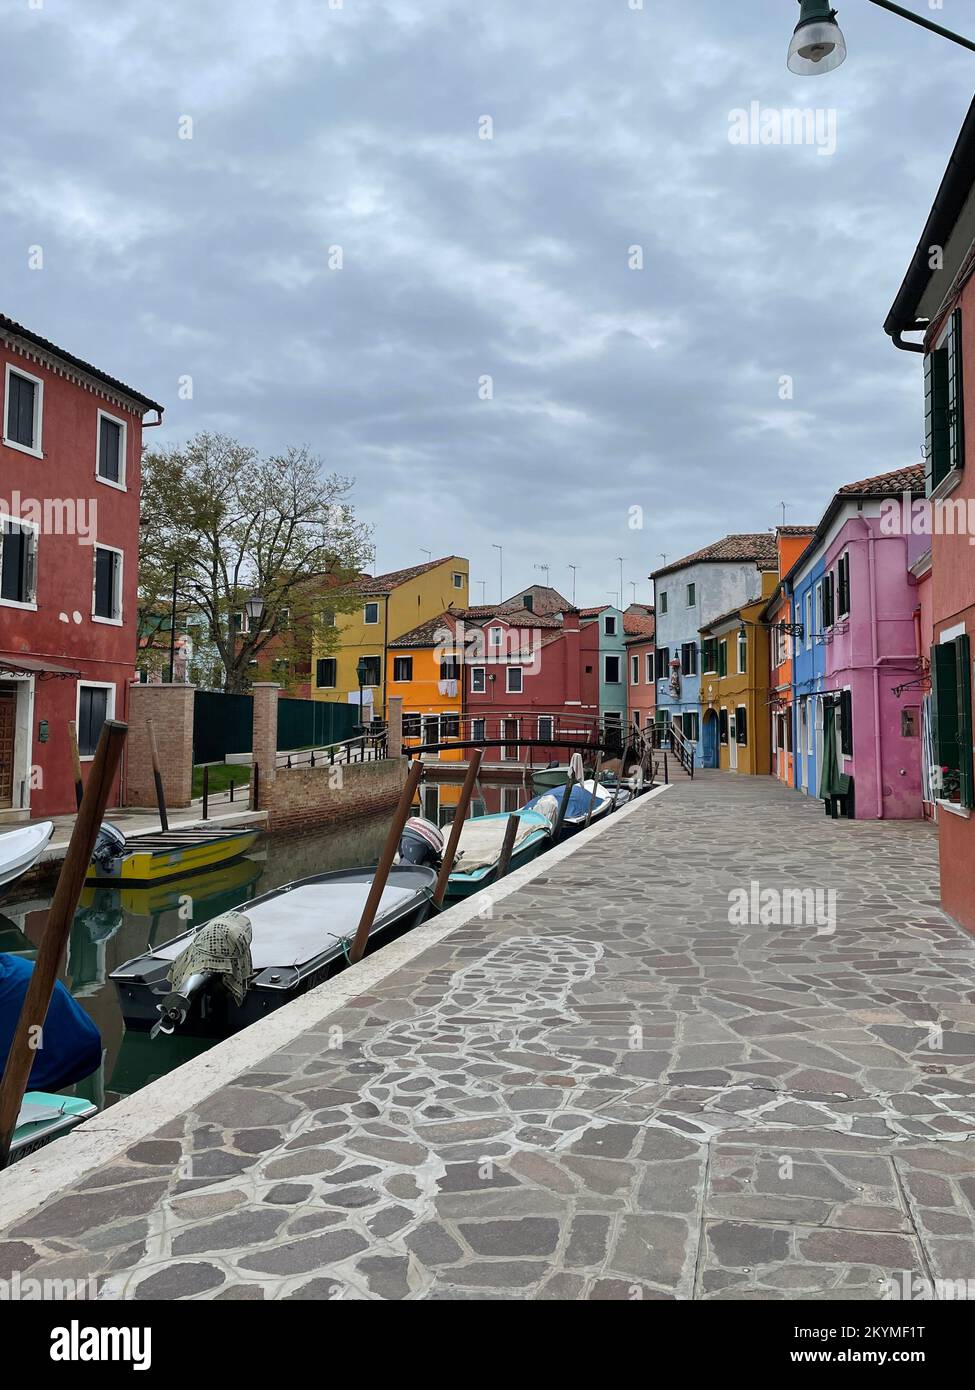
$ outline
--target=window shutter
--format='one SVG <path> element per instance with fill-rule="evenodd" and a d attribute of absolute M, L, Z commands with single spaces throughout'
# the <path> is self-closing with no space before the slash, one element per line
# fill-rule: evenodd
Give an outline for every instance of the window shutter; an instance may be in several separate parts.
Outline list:
<path fill-rule="evenodd" d="M 36 603 L 37 537 L 37 533 L 29 531 L 25 528 L 24 535 L 25 560 L 24 569 L 24 601 L 28 603 Z"/>
<path fill-rule="evenodd" d="M 962 317 L 960 309 L 954 309 L 951 318 L 951 326 L 947 341 L 947 361 L 946 365 L 947 387 L 947 416 L 948 450 L 947 467 L 949 471 L 964 466 L 964 408 L 962 352 Z"/>
<path fill-rule="evenodd" d="M 970 637 L 964 633 L 955 640 L 956 667 L 955 672 L 957 699 L 958 761 L 960 780 L 960 802 L 962 806 L 971 809 L 975 806 L 975 790 L 973 769 L 972 693 L 971 689 L 972 673 Z"/>
<path fill-rule="evenodd" d="M 737 710 L 736 727 L 736 735 L 737 743 L 741 745 L 747 745 L 747 707 L 739 706 Z"/>
<path fill-rule="evenodd" d="M 840 700 L 841 740 L 841 750 L 844 755 L 852 755 L 853 751 L 852 718 L 852 694 L 850 690 L 842 690 Z"/>
<path fill-rule="evenodd" d="M 931 648 L 932 704 L 934 743 L 938 765 L 954 771 L 959 763 L 958 711 L 960 702 L 956 686 L 956 653 L 954 643 L 938 643 Z"/>

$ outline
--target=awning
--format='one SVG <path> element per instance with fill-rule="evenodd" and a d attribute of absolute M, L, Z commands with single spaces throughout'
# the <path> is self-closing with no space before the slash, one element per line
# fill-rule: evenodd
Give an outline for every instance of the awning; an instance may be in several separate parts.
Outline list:
<path fill-rule="evenodd" d="M 59 665 L 55 663 L 25 656 L 0 656 L 0 672 L 4 672 L 22 675 L 48 675 L 54 677 L 71 678 L 80 676 L 80 671 Z"/>

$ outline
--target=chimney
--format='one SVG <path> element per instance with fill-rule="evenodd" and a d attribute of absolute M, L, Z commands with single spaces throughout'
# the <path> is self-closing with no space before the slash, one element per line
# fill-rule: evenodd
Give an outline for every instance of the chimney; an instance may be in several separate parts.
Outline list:
<path fill-rule="evenodd" d="M 579 615 L 575 610 L 562 615 L 563 638 L 565 662 L 565 681 L 564 698 L 566 703 L 581 704 L 581 637 Z"/>

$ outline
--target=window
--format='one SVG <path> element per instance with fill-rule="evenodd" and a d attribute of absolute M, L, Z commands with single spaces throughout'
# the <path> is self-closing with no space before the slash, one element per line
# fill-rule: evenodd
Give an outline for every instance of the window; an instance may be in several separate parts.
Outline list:
<path fill-rule="evenodd" d="M 821 587 L 821 626 L 824 631 L 833 625 L 835 617 L 834 607 L 835 595 L 835 576 L 832 570 L 824 576 Z"/>
<path fill-rule="evenodd" d="M 452 581 L 454 589 L 463 589 L 465 578 L 464 574 L 460 572 L 454 572 L 452 575 Z"/>
<path fill-rule="evenodd" d="M 717 669 L 717 644 L 715 638 L 707 638 L 702 640 L 701 649 L 701 668 L 703 673 L 715 673 Z"/>
<path fill-rule="evenodd" d="M 363 687 L 378 687 L 381 683 L 381 658 L 377 655 L 360 658 L 366 667 L 362 682 Z"/>
<path fill-rule="evenodd" d="M 319 658 L 316 663 L 316 685 L 320 688 L 334 688 L 336 684 L 337 665 L 336 658 Z"/>
<path fill-rule="evenodd" d="M 519 754 L 517 742 L 519 734 L 519 721 L 515 719 L 502 719 L 501 724 L 501 737 L 508 741 L 502 746 L 501 755 L 501 761 L 517 761 Z"/>
<path fill-rule="evenodd" d="M 850 612 L 850 581 L 849 552 L 845 552 L 839 559 L 837 567 L 837 615 L 843 617 L 848 616 Z"/>
<path fill-rule="evenodd" d="M 485 737 L 486 722 L 484 718 L 476 718 L 471 721 L 471 739 L 475 741 L 483 741 Z"/>
<path fill-rule="evenodd" d="M 606 684 L 617 684 L 621 682 L 621 669 L 620 671 L 621 660 L 618 655 L 610 655 L 608 654 L 604 656 L 604 680 Z"/>
<path fill-rule="evenodd" d="M 379 623 L 379 606 L 378 602 L 370 602 L 365 604 L 364 609 L 364 623 L 367 625 L 374 625 Z"/>
<path fill-rule="evenodd" d="M 499 627 L 493 627 L 489 629 L 489 646 L 501 648 L 502 644 L 503 629 Z"/>
<path fill-rule="evenodd" d="M 817 617 L 817 625 L 819 634 L 823 633 L 825 626 L 823 619 L 824 613 L 824 596 L 822 583 L 818 583 L 815 587 L 815 610 Z"/>
<path fill-rule="evenodd" d="M 640 711 L 635 709 L 632 715 L 635 728 L 639 729 L 640 725 Z"/>
<path fill-rule="evenodd" d="M 956 308 L 951 315 L 934 349 L 924 360 L 925 390 L 925 451 L 927 466 L 926 489 L 929 496 L 954 472 L 964 467 L 964 424 L 963 409 L 962 326 L 961 310 Z"/>
<path fill-rule="evenodd" d="M 727 708 L 722 707 L 719 712 L 719 741 L 721 745 L 727 745 L 729 741 L 729 727 L 728 712 Z"/>
<path fill-rule="evenodd" d="M 446 713 L 441 716 L 441 738 L 459 738 L 460 734 L 460 716 L 457 714 L 448 714 Z"/>
<path fill-rule="evenodd" d="M 689 583 L 686 587 L 686 601 L 687 607 L 694 607 L 696 604 L 696 583 Z"/>
<path fill-rule="evenodd" d="M 550 742 L 554 736 L 554 720 L 553 716 L 539 716 L 538 721 L 538 730 L 537 736 L 540 742 Z"/>
<path fill-rule="evenodd" d="M 523 668 L 519 666 L 508 666 L 506 672 L 506 689 L 508 693 L 521 693 L 523 690 Z"/>
<path fill-rule="evenodd" d="M 35 528 L 12 519 L 2 519 L 2 541 L 0 545 L 0 599 L 4 604 L 31 606 L 36 605 L 36 568 L 37 532 Z"/>
<path fill-rule="evenodd" d="M 695 743 L 699 741 L 699 722 L 700 716 L 695 712 L 686 712 L 683 716 L 683 732 L 688 740 Z"/>
<path fill-rule="evenodd" d="M 471 667 L 471 693 L 484 693 L 486 688 L 485 679 L 485 667 Z"/>
<path fill-rule="evenodd" d="M 635 686 L 640 684 L 640 663 L 638 655 L 631 655 L 631 684 Z"/>
<path fill-rule="evenodd" d="M 667 647 L 658 647 L 655 654 L 656 660 L 656 679 L 659 680 L 665 679 L 669 674 L 669 669 L 670 649 Z"/>
<path fill-rule="evenodd" d="M 853 753 L 852 697 L 851 689 L 844 689 L 840 694 L 839 708 L 840 726 L 840 747 L 843 754 L 850 757 Z"/>
<path fill-rule="evenodd" d="M 394 657 L 393 670 L 393 680 L 399 682 L 408 682 L 412 680 L 413 676 L 413 659 L 410 655 L 405 657 Z"/>
<path fill-rule="evenodd" d="M 79 751 L 81 758 L 92 758 L 95 753 L 103 724 L 114 716 L 115 692 L 114 685 L 97 683 L 85 684 L 79 683 L 77 687 L 78 694 L 77 725 Z"/>
<path fill-rule="evenodd" d="M 419 713 L 410 712 L 412 713 L 404 713 L 402 717 L 402 734 L 404 738 L 417 739 L 421 738 L 421 717 Z"/>
<path fill-rule="evenodd" d="M 274 626 L 276 631 L 280 632 L 289 630 L 290 626 L 290 609 L 286 607 L 279 608 L 277 619 Z"/>
<path fill-rule="evenodd" d="M 723 640 L 718 643 L 718 653 L 717 670 L 716 674 L 720 677 L 724 677 L 728 675 L 727 650 L 728 645 L 726 640 Z"/>
<path fill-rule="evenodd" d="M 697 675 L 697 648 L 694 642 L 682 644 L 681 651 L 681 670 L 684 675 Z"/>
<path fill-rule="evenodd" d="M 442 681 L 455 680 L 459 680 L 461 674 L 460 661 L 455 655 L 444 659 L 440 663 L 440 672 L 439 679 Z"/>
<path fill-rule="evenodd" d="M 651 651 L 646 653 L 646 669 L 645 680 L 648 685 L 654 684 L 654 652 Z"/>
<path fill-rule="evenodd" d="M 666 590 L 659 595 L 659 610 L 662 615 L 666 615 L 668 611 L 668 595 Z"/>
<path fill-rule="evenodd" d="M 237 611 L 232 614 L 232 620 L 234 632 L 239 634 L 249 632 L 249 625 L 246 615 L 243 611 Z"/>
<path fill-rule="evenodd" d="M 747 671 L 747 631 L 740 630 L 737 636 L 737 670 L 739 674 L 745 674 Z"/>
<path fill-rule="evenodd" d="M 606 615 L 604 618 L 604 634 L 607 636 L 615 636 L 617 633 L 617 618 L 613 615 Z"/>
<path fill-rule="evenodd" d="M 534 596 L 531 593 L 523 595 L 522 600 L 522 605 L 527 612 L 532 613 L 533 609 Z"/>
<path fill-rule="evenodd" d="M 813 637 L 813 613 L 812 592 L 810 588 L 804 595 L 804 627 L 805 643 L 807 650 L 811 649 Z"/>
<path fill-rule="evenodd" d="M 334 627 L 336 624 L 336 618 L 335 611 L 331 609 L 324 609 L 321 615 L 321 622 L 323 627 Z"/>
<path fill-rule="evenodd" d="M 3 441 L 5 445 L 41 457 L 43 382 L 38 378 L 16 369 L 8 363 L 6 371 L 6 381 Z"/>
<path fill-rule="evenodd" d="M 96 478 L 124 489 L 125 485 L 125 463 L 126 423 L 98 410 L 98 436 L 96 470 Z"/>
<path fill-rule="evenodd" d="M 94 549 L 94 576 L 92 618 L 97 621 L 122 624 L 121 591 L 122 552 L 113 548 L 96 545 Z"/>
<path fill-rule="evenodd" d="M 736 709 L 735 730 L 737 745 L 747 745 L 747 708 L 739 705 Z"/>

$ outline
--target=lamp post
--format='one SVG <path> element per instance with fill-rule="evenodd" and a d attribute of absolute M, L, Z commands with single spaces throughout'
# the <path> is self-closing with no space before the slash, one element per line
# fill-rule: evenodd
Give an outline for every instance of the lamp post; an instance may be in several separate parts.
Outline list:
<path fill-rule="evenodd" d="M 249 629 L 253 628 L 256 623 L 259 626 L 264 614 L 265 608 L 265 603 L 263 597 L 259 594 L 252 594 L 245 602 L 245 610 L 247 614 Z"/>
<path fill-rule="evenodd" d="M 171 626 L 169 660 L 169 683 L 171 686 L 174 682 L 176 635 L 177 605 L 178 573 L 178 559 L 173 565 L 173 580 L 171 610 Z"/>
<path fill-rule="evenodd" d="M 499 601 L 503 601 L 504 597 L 503 588 L 503 545 L 494 542 L 491 546 L 499 551 Z"/>
<path fill-rule="evenodd" d="M 789 47 L 788 68 L 795 74 L 805 76 L 821 75 L 834 70 L 845 61 L 847 54 L 845 39 L 837 21 L 837 13 L 828 0 L 800 0 L 800 18 Z M 889 0 L 869 0 L 873 4 L 975 52 L 975 43 Z"/>

